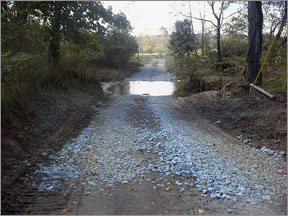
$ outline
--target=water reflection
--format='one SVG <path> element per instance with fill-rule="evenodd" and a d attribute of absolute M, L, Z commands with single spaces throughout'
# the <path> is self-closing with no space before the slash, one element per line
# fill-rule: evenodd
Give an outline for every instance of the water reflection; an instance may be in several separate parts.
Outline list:
<path fill-rule="evenodd" d="M 125 94 L 134 95 L 140 95 L 161 96 L 165 96 L 172 95 L 176 89 L 175 84 L 174 82 L 162 81 L 130 81 L 128 82 L 116 82 L 102 83 L 102 87 L 105 92 L 114 95 L 127 95 Z"/>

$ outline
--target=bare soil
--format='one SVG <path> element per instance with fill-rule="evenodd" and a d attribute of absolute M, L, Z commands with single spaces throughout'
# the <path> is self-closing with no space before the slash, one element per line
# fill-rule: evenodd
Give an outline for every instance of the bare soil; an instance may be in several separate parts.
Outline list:
<path fill-rule="evenodd" d="M 1 207 L 1 214 L 16 214 L 27 211 L 27 202 L 32 203 L 44 196 L 39 192 L 36 197 L 34 192 L 26 187 L 25 182 L 29 176 L 31 176 L 34 170 L 38 168 L 40 163 L 44 163 L 49 161 L 49 155 L 53 154 L 59 151 L 67 141 L 77 137 L 82 130 L 87 127 L 92 118 L 98 113 L 98 109 L 106 104 L 107 100 L 104 95 L 100 86 L 98 83 L 83 83 L 83 86 L 71 90 L 55 89 L 50 92 L 50 97 L 44 100 L 30 101 L 27 107 L 20 107 L 12 112 L 7 117 L 2 114 L 1 121 Z M 130 63 L 126 69 L 122 69 L 116 79 L 120 80 L 138 71 L 139 63 Z M 56 193 L 51 193 L 46 195 L 51 198 L 49 203 L 53 203 Z M 64 198 L 62 201 L 57 201 L 55 208 L 59 205 L 63 206 L 61 202 L 67 202 Z M 106 68 L 105 73 L 113 73 L 114 71 Z M 48 211 L 42 205 L 44 214 Z"/>
<path fill-rule="evenodd" d="M 208 120 L 230 134 L 235 137 L 243 135 L 242 136 L 241 140 L 251 139 L 250 145 L 256 148 L 266 147 L 274 150 L 287 151 L 287 96 L 286 92 L 279 92 L 275 94 L 276 99 L 272 100 L 262 95 L 255 92 L 251 93 L 247 92 L 240 95 L 224 98 L 220 98 L 219 91 L 207 91 L 182 98 L 186 106 L 192 108 Z"/>
<path fill-rule="evenodd" d="M 1 150 L 1 185 L 2 205 L 1 212 L 4 214 L 15 212 L 19 212 L 20 209 L 23 210 L 22 201 L 17 200 L 18 193 L 22 193 L 25 188 L 21 188 L 23 183 L 26 179 L 37 167 L 39 163 L 48 160 L 48 156 L 60 150 L 65 142 L 78 135 L 83 128 L 87 127 L 91 119 L 97 112 L 91 106 L 96 104 L 100 99 L 100 90 L 98 86 L 85 91 L 59 91 L 54 101 L 47 102 L 39 104 L 31 104 L 30 108 L 34 112 L 29 112 L 22 116 L 15 116 L 13 124 L 2 125 Z M 98 96 L 94 93 L 98 91 Z"/>
<path fill-rule="evenodd" d="M 200 209 L 206 214 L 228 214 L 231 209 L 233 214 L 266 214 L 270 212 L 287 214 L 286 206 L 288 200 L 281 200 L 284 204 L 276 206 L 269 203 L 264 203 L 254 206 L 241 199 L 236 204 L 229 200 L 220 200 L 202 196 L 196 188 L 186 188 L 185 192 L 180 192 L 174 184 L 176 180 L 184 181 L 183 177 L 167 177 L 167 181 L 174 183 L 170 190 L 165 187 L 158 187 L 154 191 L 152 182 L 145 181 L 134 186 L 127 184 L 121 184 L 115 191 L 108 187 L 103 190 L 92 190 L 87 193 L 81 183 L 69 194 L 62 188 L 44 192 L 38 191 L 38 187 L 28 187 L 27 179 L 32 176 L 39 163 L 49 162 L 48 155 L 60 150 L 65 142 L 72 138 L 77 137 L 81 130 L 86 127 L 98 110 L 106 110 L 110 107 L 114 114 L 121 109 L 117 103 L 113 105 L 113 99 L 103 100 L 99 103 L 99 97 L 95 97 L 95 92 L 91 91 L 62 92 L 53 102 L 42 104 L 34 104 L 34 113 L 21 118 L 15 118 L 15 125 L 4 127 L 2 142 L 2 205 L 1 214 L 8 214 L 193 214 L 199 214 Z M 279 146 L 283 146 L 281 136 L 286 140 L 286 113 L 286 99 L 270 102 L 258 95 L 255 101 L 255 95 L 248 95 L 219 101 L 215 92 L 211 94 L 207 92 L 196 95 L 184 99 L 186 106 L 194 109 L 213 123 L 219 120 L 221 124 L 215 124 L 234 136 L 233 131 L 238 136 L 240 131 L 243 136 L 254 133 L 258 135 L 267 142 L 274 139 L 267 137 L 255 125 L 261 123 L 264 128 L 268 126 L 265 122 L 276 120 L 282 114 L 277 112 L 282 110 L 285 120 L 279 122 L 280 139 Z M 147 107 L 147 99 L 143 97 L 129 105 L 123 103 L 122 109 L 127 111 L 127 124 L 154 130 L 158 127 Z M 204 121 L 198 116 L 180 109 L 181 113 L 176 112 L 180 119 L 201 125 Z M 135 156 L 149 161 L 158 155 L 154 153 L 133 152 Z M 267 117 L 262 121 L 264 109 L 271 114 L 273 109 L 278 110 L 273 118 Z M 112 122 L 117 120 L 108 112 L 106 122 Z M 159 174 L 151 172 L 149 177 L 153 180 L 157 178 Z M 272 131 L 276 127 L 279 123 L 273 123 Z M 69 186 L 69 182 L 63 182 L 63 185 Z M 257 135 L 251 139 L 257 141 Z M 285 127 L 285 134 L 280 128 Z M 260 144 L 263 141 L 258 138 Z M 224 136 L 221 131 L 220 136 Z M 250 131 L 246 128 L 250 127 Z M 29 162 L 30 166 L 25 161 Z"/>

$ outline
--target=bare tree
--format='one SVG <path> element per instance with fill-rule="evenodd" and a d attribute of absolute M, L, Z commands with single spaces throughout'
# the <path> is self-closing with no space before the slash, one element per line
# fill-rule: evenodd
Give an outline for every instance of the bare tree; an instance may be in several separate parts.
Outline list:
<path fill-rule="evenodd" d="M 221 28 L 223 23 L 224 17 L 223 12 L 229 7 L 230 3 L 229 1 L 222 1 L 221 4 L 220 8 L 218 13 L 216 13 L 215 8 L 215 1 L 209 1 L 208 3 L 210 6 L 212 10 L 212 12 L 216 20 L 216 24 L 213 23 L 213 24 L 216 28 L 217 40 L 217 68 L 222 60 L 221 51 L 220 37 L 221 35 Z"/>
<path fill-rule="evenodd" d="M 203 17 L 201 11 L 200 12 L 200 18 L 202 19 L 201 21 L 202 28 L 201 31 L 201 45 L 202 55 L 206 54 L 205 53 L 205 21 L 203 19 L 205 19 L 205 0 L 204 2 L 204 6 Z"/>
<path fill-rule="evenodd" d="M 224 19 L 226 19 L 232 15 L 234 14 L 234 13 L 225 18 L 224 17 L 224 12 L 229 6 L 231 2 L 229 1 L 223 1 L 219 2 L 220 6 L 217 12 L 215 6 L 216 2 L 217 1 L 208 1 L 209 6 L 211 7 L 212 13 L 214 16 L 216 20 L 216 22 L 203 18 L 193 17 L 191 18 L 198 20 L 211 23 L 215 28 L 216 29 L 217 41 L 217 68 L 218 68 L 221 61 L 222 61 L 221 50 L 221 43 L 220 45 L 221 37 L 221 29 Z M 183 13 L 181 14 L 185 16 Z"/>
<path fill-rule="evenodd" d="M 285 26 L 287 25 L 287 1 L 283 1 L 285 2 L 280 2 L 281 6 L 282 6 L 282 10 L 281 23 L 278 31 L 276 36 L 277 38 L 278 39 L 279 39 Z M 287 40 L 287 33 L 285 36 L 284 42 L 288 41 Z"/>
<path fill-rule="evenodd" d="M 286 25 L 287 19 L 287 1 L 283 1 L 277 2 L 267 1 L 269 2 L 263 2 L 262 5 L 263 14 L 265 18 L 264 21 L 264 27 L 265 25 L 265 19 L 266 21 L 268 26 L 265 27 L 269 27 L 269 37 L 272 41 L 272 39 L 275 35 L 275 34 L 280 37 L 283 30 Z M 276 32 L 276 31 L 278 27 L 278 32 Z M 270 28 L 269 26 L 270 24 Z"/>
<path fill-rule="evenodd" d="M 241 11 L 244 7 L 240 9 L 226 17 L 224 17 L 224 11 L 228 9 L 229 5 L 233 2 L 229 1 L 208 1 L 209 6 L 211 7 L 212 13 L 214 16 L 216 20 L 216 22 L 214 22 L 211 20 L 207 19 L 203 17 L 200 18 L 192 16 L 193 15 L 188 15 L 176 10 L 179 13 L 185 17 L 189 18 L 193 17 L 191 18 L 205 22 L 208 22 L 212 24 L 215 28 L 217 37 L 217 68 L 218 68 L 221 61 L 222 61 L 221 50 L 221 28 L 223 24 L 223 21 L 228 18 Z M 220 4 L 218 11 L 216 8 L 216 4 Z M 202 27 L 203 29 L 203 24 Z"/>

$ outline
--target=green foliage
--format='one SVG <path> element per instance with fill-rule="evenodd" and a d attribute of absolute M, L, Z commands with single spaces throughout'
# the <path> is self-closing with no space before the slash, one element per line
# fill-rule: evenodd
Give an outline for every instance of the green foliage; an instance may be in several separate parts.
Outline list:
<path fill-rule="evenodd" d="M 185 44 L 185 37 L 189 40 L 189 27 L 188 20 L 185 25 L 183 21 L 178 21 L 175 25 L 175 29 L 170 38 L 170 49 L 174 59 L 169 66 L 169 70 L 176 75 L 178 79 L 189 81 L 189 77 L 205 77 L 205 79 L 213 78 L 223 80 L 223 84 L 242 77 L 245 70 L 246 64 L 246 57 L 248 50 L 248 17 L 247 2 L 237 3 L 244 6 L 242 10 L 235 14 L 227 21 L 223 25 L 221 39 L 222 64 L 219 65 L 219 68 L 216 67 L 217 52 L 216 35 L 208 29 L 205 29 L 205 53 L 197 52 L 198 56 L 188 56 L 189 44 Z M 274 37 L 278 32 L 281 36 L 277 40 L 273 49 L 263 70 L 263 88 L 271 92 L 287 90 L 287 28 L 286 24 L 287 20 L 287 2 L 263 2 L 262 6 L 264 23 L 262 47 L 262 62 Z M 201 39 L 200 35 L 195 35 L 196 39 L 192 44 L 198 51 L 197 39 Z M 179 89 L 184 90 L 181 83 Z M 215 3 L 210 2 L 210 5 Z"/>
<path fill-rule="evenodd" d="M 283 38 L 281 37 L 275 44 L 272 50 L 265 66 L 262 73 L 263 73 L 263 88 L 273 93 L 277 91 L 286 91 L 287 89 L 287 45 L 283 43 Z M 271 37 L 268 35 L 264 35 L 263 39 L 264 41 L 263 52 L 263 56 L 265 56 L 270 45 L 272 41 L 269 38 Z"/>
<path fill-rule="evenodd" d="M 122 14 L 115 15 L 114 18 L 116 24 L 110 27 L 111 30 L 107 32 L 103 41 L 103 59 L 106 65 L 110 64 L 109 65 L 113 67 L 119 67 L 127 64 L 131 57 L 137 52 L 138 46 L 135 38 L 130 35 L 130 31 L 132 30 L 130 23 L 126 18 L 125 14 L 121 13 Z"/>
<path fill-rule="evenodd" d="M 134 37 L 131 36 L 124 32 L 114 31 L 107 35 L 107 36 L 105 40 L 105 45 L 103 49 L 103 58 L 106 63 L 109 64 L 114 67 L 119 67 L 128 63 L 129 59 L 137 52 L 137 43 Z"/>
<path fill-rule="evenodd" d="M 248 38 L 248 16 L 247 7 L 244 7 L 244 9 L 234 17 L 232 17 L 230 22 L 226 22 L 224 25 L 224 34 L 222 37 L 221 43 L 222 45 L 221 50 L 222 54 L 224 57 L 235 56 L 244 56 L 247 54 Z"/>
<path fill-rule="evenodd" d="M 248 42 L 247 37 L 239 35 L 225 35 L 223 36 L 222 37 L 222 44 L 221 49 L 222 55 L 223 57 L 236 56 L 245 56 L 247 53 L 247 48 Z"/>
<path fill-rule="evenodd" d="M 192 51 L 197 49 L 199 45 L 195 35 L 192 31 L 192 24 L 190 20 L 186 19 L 182 20 L 184 21 L 177 21 L 175 24 L 175 32 L 172 32 L 171 37 L 169 43 L 169 47 L 171 51 L 174 56 L 180 57 L 186 54 L 189 55 Z"/>
<path fill-rule="evenodd" d="M 154 53 L 161 54 L 166 54 L 169 52 L 168 47 L 170 37 L 168 34 L 165 34 L 161 35 L 149 35 L 141 36 L 137 37 L 138 47 L 139 45 L 139 50 L 140 54 L 150 54 Z"/>
<path fill-rule="evenodd" d="M 26 103 L 32 100 L 33 96 L 37 95 L 39 91 L 39 88 L 43 86 L 47 80 L 46 79 L 46 73 L 47 67 L 44 66 L 47 61 L 47 56 L 43 56 L 24 53 L 11 54 L 2 54 L 1 59 L 2 63 L 1 68 L 2 77 L 1 82 L 2 91 L 1 89 L 2 102 L 1 100 L 3 114 L 20 106 L 25 106 Z"/>
<path fill-rule="evenodd" d="M 81 85 L 86 82 L 93 82 L 97 83 L 97 71 L 88 63 L 92 60 L 105 59 L 110 67 L 114 66 L 125 65 L 129 60 L 137 51 L 137 44 L 135 39 L 131 35 L 131 26 L 124 13 L 117 14 L 113 14 L 111 8 L 105 9 L 100 1 L 87 1 L 83 2 L 79 1 L 43 2 L 7 2 L 3 1 L 1 4 L 1 29 L 2 33 L 1 44 L 1 61 L 2 59 L 1 69 L 2 73 L 1 78 L 2 111 L 6 114 L 11 111 L 24 107 L 28 102 L 47 96 L 57 88 L 63 88 L 68 90 Z M 59 61 L 58 66 L 50 70 L 49 60 L 51 56 L 51 44 L 54 45 L 54 54 L 58 52 Z"/>
<path fill-rule="evenodd" d="M 235 76 L 241 73 L 241 71 L 242 73 L 245 67 L 243 66 L 236 66 L 235 64 L 235 66 L 227 68 L 223 70 L 223 74 L 226 75 Z"/>

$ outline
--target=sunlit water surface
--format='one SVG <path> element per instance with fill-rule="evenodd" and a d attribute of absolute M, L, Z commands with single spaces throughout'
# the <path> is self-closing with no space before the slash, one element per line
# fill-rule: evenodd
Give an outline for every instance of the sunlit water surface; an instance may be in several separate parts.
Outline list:
<path fill-rule="evenodd" d="M 114 95 L 141 95 L 160 96 L 168 96 L 173 94 L 176 89 L 175 83 L 174 82 L 164 81 L 131 81 L 127 82 L 114 82 L 102 83 L 102 87 L 105 92 Z"/>

